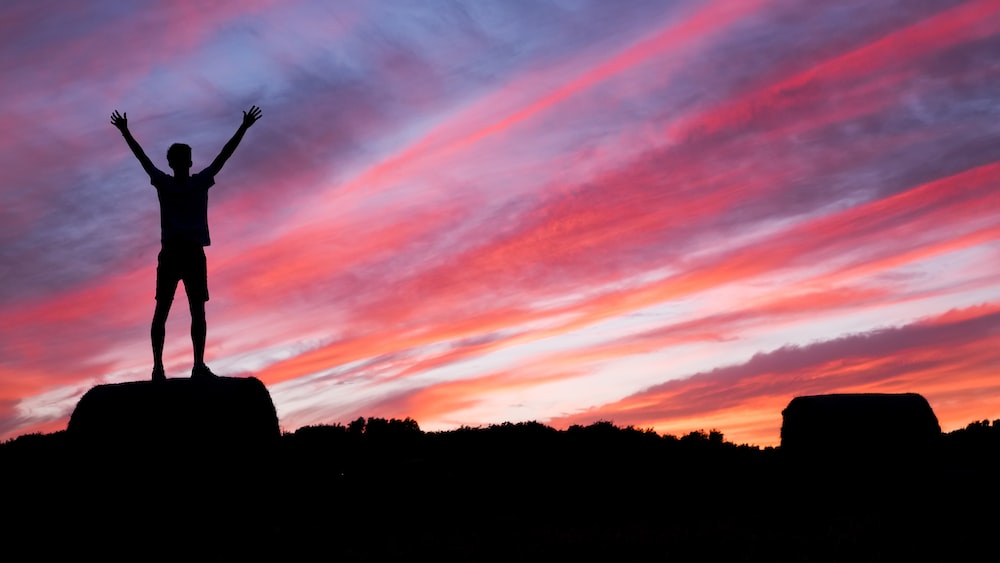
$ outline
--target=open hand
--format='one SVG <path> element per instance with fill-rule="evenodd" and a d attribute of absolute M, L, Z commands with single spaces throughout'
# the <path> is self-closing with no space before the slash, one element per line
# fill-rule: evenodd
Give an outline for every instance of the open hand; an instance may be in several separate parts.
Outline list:
<path fill-rule="evenodd" d="M 121 115 L 116 109 L 111 116 L 111 123 L 118 129 L 123 132 L 127 129 L 127 113 Z"/>
<path fill-rule="evenodd" d="M 261 116 L 261 111 L 256 105 L 252 105 L 249 111 L 243 111 L 243 126 L 248 127 L 252 126 Z"/>

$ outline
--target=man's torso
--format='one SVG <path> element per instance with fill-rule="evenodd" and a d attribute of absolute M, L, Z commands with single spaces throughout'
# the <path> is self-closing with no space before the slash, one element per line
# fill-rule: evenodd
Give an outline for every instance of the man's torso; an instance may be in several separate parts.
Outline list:
<path fill-rule="evenodd" d="M 210 245 L 210 239 L 207 215 L 208 189 L 214 184 L 214 177 L 204 170 L 183 180 L 179 180 L 158 170 L 158 174 L 151 175 L 151 183 L 157 190 L 160 208 L 161 230 L 161 242 L 165 244 L 172 243 L 195 243 L 204 246 Z"/>

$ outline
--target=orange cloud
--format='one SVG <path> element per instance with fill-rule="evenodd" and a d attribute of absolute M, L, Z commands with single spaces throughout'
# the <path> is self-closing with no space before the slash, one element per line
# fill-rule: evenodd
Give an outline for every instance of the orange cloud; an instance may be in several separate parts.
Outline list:
<path fill-rule="evenodd" d="M 512 392 L 574 377 L 575 373 L 539 372 L 528 374 L 523 371 L 501 372 L 429 385 L 400 395 L 391 397 L 367 408 L 377 416 L 392 417 L 410 416 L 418 420 L 431 420 L 454 419 L 463 410 L 474 406 L 487 397 L 499 393 Z"/>
<path fill-rule="evenodd" d="M 757 355 L 745 363 L 724 367 L 657 385 L 619 401 L 553 420 L 558 427 L 604 419 L 637 426 L 673 430 L 699 420 L 699 427 L 688 426 L 688 431 L 700 428 L 708 421 L 733 421 L 735 430 L 719 426 L 733 441 L 775 446 L 779 438 L 780 410 L 793 396 L 837 392 L 918 392 L 925 395 L 937 412 L 943 428 L 952 429 L 967 423 L 969 414 L 981 411 L 984 393 L 996 401 L 1000 396 L 1000 386 L 991 383 L 1000 365 L 1000 317 L 995 313 L 996 305 L 991 303 L 986 314 L 943 324 L 940 319 L 841 337 L 801 347 L 786 347 Z M 1000 415 L 1000 408 L 993 408 L 991 416 Z M 770 419 L 762 418 L 761 414 L 770 411 Z M 968 402 L 978 394 L 981 399 Z"/>

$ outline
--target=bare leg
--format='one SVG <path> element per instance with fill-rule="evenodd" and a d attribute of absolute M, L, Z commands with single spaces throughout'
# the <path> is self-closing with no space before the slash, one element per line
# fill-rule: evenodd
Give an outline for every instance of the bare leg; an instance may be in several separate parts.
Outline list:
<path fill-rule="evenodd" d="M 205 302 L 197 300 L 189 300 L 189 304 L 191 315 L 191 334 L 194 356 L 194 366 L 200 366 L 204 365 L 204 357 L 206 342 L 207 324 L 205 310 Z"/>
<path fill-rule="evenodd" d="M 151 337 L 154 360 L 154 370 L 163 371 L 163 352 L 165 337 L 165 328 L 168 315 L 172 304 L 172 300 L 157 300 L 152 322 L 151 331 Z"/>

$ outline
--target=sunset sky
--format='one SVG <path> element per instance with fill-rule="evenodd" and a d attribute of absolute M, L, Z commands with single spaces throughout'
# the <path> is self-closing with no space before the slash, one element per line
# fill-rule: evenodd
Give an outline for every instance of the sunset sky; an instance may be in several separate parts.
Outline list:
<path fill-rule="evenodd" d="M 0 439 L 63 429 L 79 396 L 96 384 L 149 379 L 152 365 L 149 337 L 159 233 L 157 193 L 109 119 L 113 110 L 127 112 L 131 131 L 160 169 L 173 141 L 192 145 L 195 171 L 210 163 L 253 103 L 264 111 L 211 188 L 207 364 L 219 375 L 258 377 L 269 387 L 283 430 L 366 417 L 413 417 L 425 431 L 533 420 L 559 428 L 605 420 L 677 435 L 716 428 L 734 443 L 777 445 L 783 407 L 796 395 L 843 392 L 917 392 L 928 398 L 945 432 L 1000 413 L 1000 0 L 616 0 L 350 1 L 262 0 L 231 2 L 8 0 L 0 8 Z M 192 357 L 186 297 L 180 288 L 167 327 L 167 377 L 189 377 Z"/>

